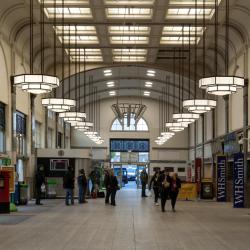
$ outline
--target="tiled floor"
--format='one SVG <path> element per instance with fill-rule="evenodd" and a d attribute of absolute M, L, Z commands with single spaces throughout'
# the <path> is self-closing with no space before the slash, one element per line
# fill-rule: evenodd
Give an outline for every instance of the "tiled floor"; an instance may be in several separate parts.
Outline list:
<path fill-rule="evenodd" d="M 23 217 L 23 219 L 10 218 L 9 226 L 7 215 L 0 216 L 0 250 L 36 250 L 40 249 L 53 250 L 61 249 L 66 250 L 78 250 L 82 249 L 95 250 L 103 250 L 107 249 L 122 250 L 128 250 L 132 249 L 143 250 L 172 250 L 181 249 L 200 250 L 204 249 L 219 250 L 250 250 L 250 209 L 233 209 L 230 204 L 220 204 L 213 202 L 206 201 L 188 202 L 177 202 L 177 213 L 171 213 L 168 202 L 166 214 L 161 213 L 160 208 L 154 206 L 152 198 L 141 199 L 140 194 L 136 191 L 128 189 L 128 190 L 119 191 L 117 199 L 118 207 L 113 207 L 104 205 L 104 199 L 94 200 L 90 200 L 88 204 L 79 205 L 77 204 L 72 207 L 65 207 L 62 200 L 46 201 L 43 207 L 36 207 L 32 205 L 21 208 L 17 214 L 9 216 Z M 1 219 L 5 222 L 1 224 Z"/>

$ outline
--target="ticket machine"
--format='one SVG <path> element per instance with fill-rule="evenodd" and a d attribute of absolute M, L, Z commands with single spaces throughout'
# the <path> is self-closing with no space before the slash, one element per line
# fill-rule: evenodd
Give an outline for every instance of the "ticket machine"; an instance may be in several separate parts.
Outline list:
<path fill-rule="evenodd" d="M 10 200 L 9 183 L 9 173 L 8 171 L 0 170 L 0 213 L 10 213 Z"/>

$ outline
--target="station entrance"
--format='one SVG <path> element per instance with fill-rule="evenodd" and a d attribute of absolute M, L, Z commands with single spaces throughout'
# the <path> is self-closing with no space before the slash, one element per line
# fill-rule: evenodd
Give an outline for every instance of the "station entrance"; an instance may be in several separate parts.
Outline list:
<path fill-rule="evenodd" d="M 121 188 L 130 189 L 137 189 L 141 188 L 140 173 L 144 168 L 149 174 L 149 167 L 150 169 L 149 160 L 149 140 L 145 139 L 140 140 L 128 139 L 111 139 L 110 144 L 110 161 L 111 167 L 114 171 L 116 177 L 117 177 L 119 184 Z"/>

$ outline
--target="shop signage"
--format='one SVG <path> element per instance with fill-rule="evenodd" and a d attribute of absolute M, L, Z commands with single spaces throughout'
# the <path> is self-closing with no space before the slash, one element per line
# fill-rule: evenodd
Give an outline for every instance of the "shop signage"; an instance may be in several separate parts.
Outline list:
<path fill-rule="evenodd" d="M 244 206 L 244 157 L 243 153 L 238 153 L 234 155 L 234 173 L 233 177 L 234 183 L 233 181 L 234 199 L 234 207 L 237 208 L 243 208 Z"/>
<path fill-rule="evenodd" d="M 225 202 L 226 200 L 226 184 L 227 186 L 226 179 L 226 165 L 227 167 L 226 160 L 226 156 L 222 155 L 221 156 L 217 156 L 217 201 L 220 202 Z"/>
<path fill-rule="evenodd" d="M 201 178 L 201 171 L 202 159 L 200 158 L 196 158 L 195 161 L 195 181 L 197 184 L 197 189 L 198 193 L 200 192 Z"/>

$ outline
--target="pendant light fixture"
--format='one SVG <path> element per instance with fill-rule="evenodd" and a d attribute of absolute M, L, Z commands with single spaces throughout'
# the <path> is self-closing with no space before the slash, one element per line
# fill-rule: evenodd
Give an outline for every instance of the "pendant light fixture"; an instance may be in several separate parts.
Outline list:
<path fill-rule="evenodd" d="M 174 120 L 179 123 L 183 123 L 188 124 L 193 123 L 197 118 L 198 120 L 199 116 L 198 114 L 190 113 L 183 113 L 183 105 L 182 107 L 183 95 L 184 91 L 183 86 L 184 77 L 181 78 L 181 73 L 183 77 L 184 71 L 183 73 L 184 68 L 183 63 L 183 54 L 182 57 L 179 49 L 179 113 L 174 113 L 173 116 L 173 120 Z M 182 53 L 184 49 L 184 47 L 183 49 L 184 37 L 182 37 Z M 184 28 L 184 26 L 182 26 L 182 31 Z M 181 61 L 182 63 L 182 68 L 181 65 Z"/>
<path fill-rule="evenodd" d="M 194 113 L 200 114 L 205 113 L 210 111 L 214 108 L 216 107 L 216 102 L 215 100 L 203 98 L 204 99 L 197 99 L 195 94 L 195 99 L 191 99 L 183 101 L 183 107 L 187 109 L 189 112 Z M 198 47 L 197 40 L 197 11 L 197 0 L 195 2 L 195 93 L 197 93 L 196 89 L 197 87 L 197 45 Z M 203 12 L 203 77 L 205 77 L 206 73 L 206 67 L 205 63 L 206 53 L 206 31 L 205 33 L 206 27 L 206 20 L 205 11 L 204 11 Z M 189 27 L 189 50 L 191 49 L 190 46 L 190 24 Z M 203 0 L 203 10 L 206 8 L 205 1 L 206 0 Z"/>
<path fill-rule="evenodd" d="M 34 0 L 30 0 L 30 74 L 25 74 L 17 75 L 13 76 L 13 82 L 14 86 L 19 87 L 24 91 L 28 92 L 29 93 L 37 95 L 51 92 L 53 88 L 55 88 L 59 86 L 59 80 L 56 76 L 52 76 L 44 74 L 44 15 L 43 11 L 44 7 L 44 0 L 41 0 L 40 12 L 41 26 L 41 74 L 34 74 L 33 64 L 34 54 L 33 48 L 34 46 L 34 31 L 33 33 L 34 25 L 34 24 L 33 1 Z"/>
<path fill-rule="evenodd" d="M 70 99 L 64 98 L 64 87 L 65 83 L 64 80 L 65 74 L 64 69 L 65 65 L 64 61 L 65 57 L 65 51 L 64 34 L 65 24 L 64 15 L 64 11 L 62 11 L 62 52 L 61 50 L 62 56 L 62 98 L 56 98 L 58 97 L 52 98 L 46 98 L 42 99 L 42 105 L 46 107 L 50 110 L 54 112 L 60 113 L 63 112 L 70 111 L 71 108 L 76 106 L 76 101 L 72 99 Z M 56 20 L 56 11 L 54 11 L 54 32 L 56 32 L 57 23 Z M 64 1 L 66 0 L 62 0 L 62 10 L 64 10 Z M 54 0 L 54 10 L 56 10 L 56 0 Z M 56 50 L 56 41 L 54 40 L 54 45 L 54 50 Z M 53 39 L 56 39 L 56 35 L 55 34 Z M 56 61 L 56 57 L 55 56 L 54 60 Z"/>
<path fill-rule="evenodd" d="M 64 121 L 69 123 L 73 125 L 76 122 L 83 122 L 83 121 L 86 117 L 86 113 L 82 112 L 80 112 L 80 99 L 79 97 L 78 104 L 75 108 L 75 111 L 71 111 L 60 113 L 59 116 L 61 119 L 62 117 Z M 74 36 L 75 34 L 75 53 L 74 53 L 76 58 L 75 61 L 75 78 L 74 76 L 75 84 L 75 100 L 77 100 L 77 93 L 80 88 L 80 81 L 78 87 L 77 80 L 77 63 L 79 59 L 79 64 L 80 62 L 80 54 L 79 57 L 77 61 L 77 53 L 76 55 L 77 47 L 77 26 L 74 26 L 75 31 Z M 71 81 L 71 49 L 70 38 L 69 40 L 69 44 L 68 55 L 69 59 L 68 63 L 69 67 L 69 95 L 70 97 Z M 71 27 L 69 24 L 68 28 L 69 34 L 69 38 L 71 35 Z M 79 72 L 78 72 L 79 74 L 81 73 Z"/>
<path fill-rule="evenodd" d="M 176 122 L 170 121 L 169 117 L 168 118 L 168 122 L 164 125 L 170 130 L 168 131 L 175 132 L 179 132 L 184 130 L 184 129 L 189 126 L 185 123 Z M 176 67 L 175 58 L 175 50 L 174 48 L 173 55 L 173 88 L 173 107 L 172 112 L 173 114 L 176 106 L 176 96 L 175 92 L 176 80 L 176 70 L 175 65 Z M 168 117 L 169 115 L 170 117 L 170 113 L 168 111 Z M 168 103 L 170 103 L 169 100 Z"/>
<path fill-rule="evenodd" d="M 237 92 L 237 89 L 244 87 L 244 79 L 243 77 L 233 76 L 229 76 L 228 74 L 229 52 L 228 48 L 229 46 L 229 0 L 226 0 L 226 22 L 225 51 L 225 76 L 218 76 L 217 72 L 218 70 L 218 0 L 215 0 L 215 56 L 214 54 L 215 60 L 215 76 L 202 78 L 199 82 L 199 87 L 206 90 L 207 93 L 220 96 L 223 96 L 235 93 Z"/>

